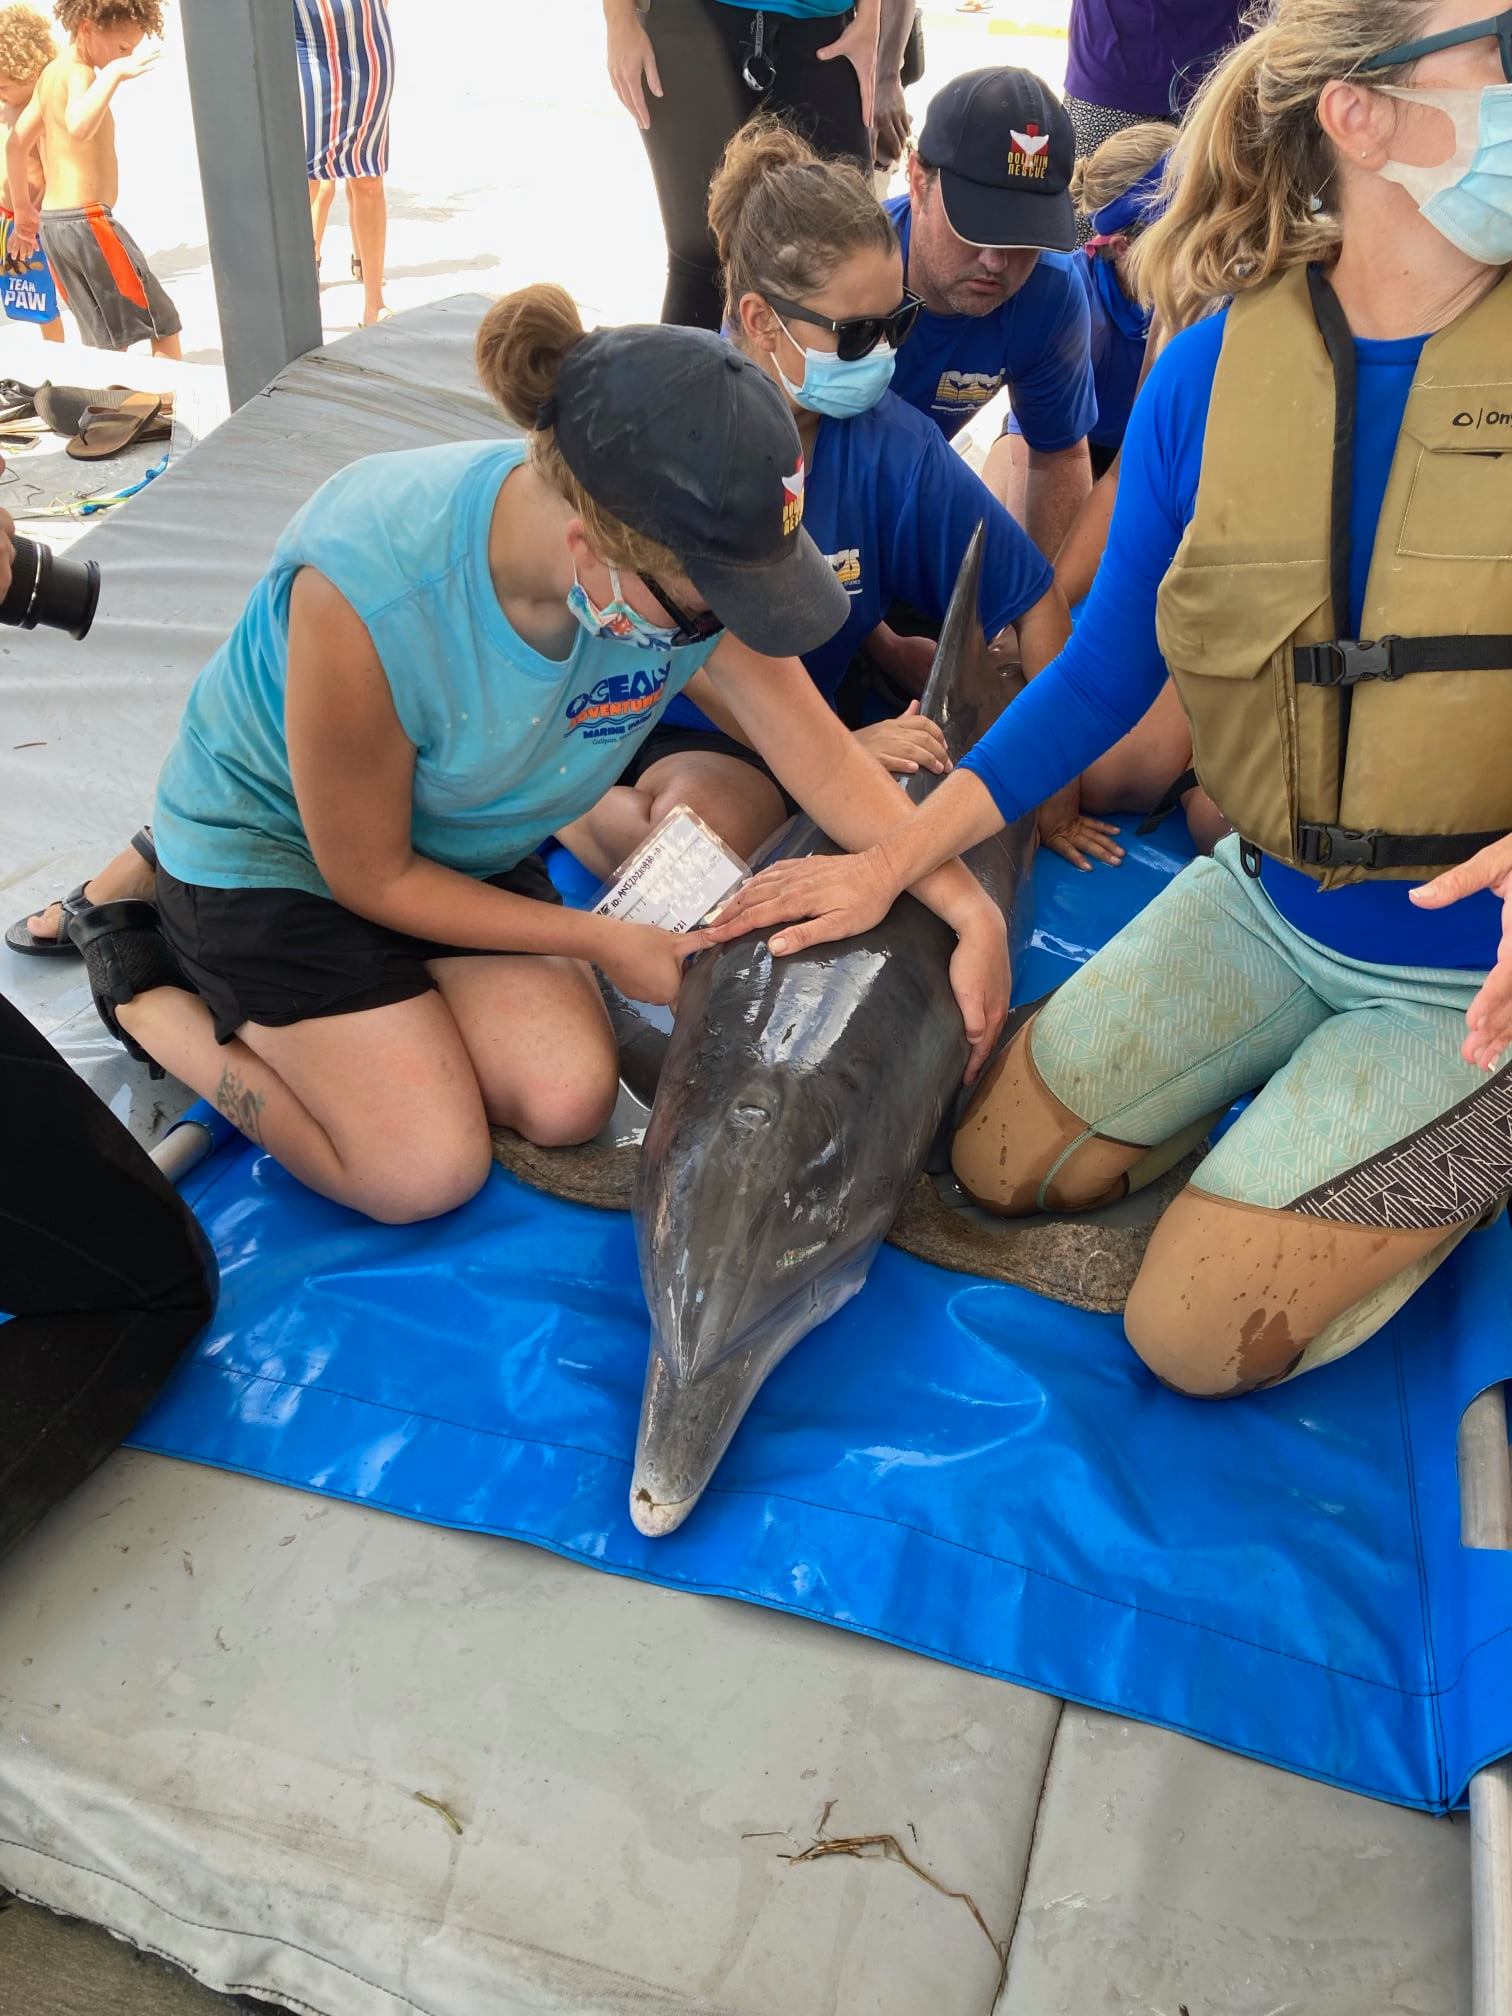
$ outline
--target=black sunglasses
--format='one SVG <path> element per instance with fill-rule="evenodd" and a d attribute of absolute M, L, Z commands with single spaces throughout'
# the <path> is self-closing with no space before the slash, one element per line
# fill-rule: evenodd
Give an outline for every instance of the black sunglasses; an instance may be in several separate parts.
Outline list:
<path fill-rule="evenodd" d="M 913 329 L 923 305 L 918 297 L 905 293 L 903 302 L 889 314 L 835 320 L 774 294 L 766 294 L 764 298 L 779 314 L 822 327 L 835 334 L 838 340 L 837 353 L 841 361 L 857 361 L 868 355 L 884 340 L 894 348 L 901 345 Z"/>
<path fill-rule="evenodd" d="M 670 642 L 676 647 L 704 641 L 722 632 L 725 626 L 712 610 L 706 610 L 696 615 L 689 615 L 654 578 L 643 572 L 638 577 L 677 627 Z"/>
<path fill-rule="evenodd" d="M 1358 66 L 1359 71 L 1367 73 L 1407 63 L 1439 50 L 1494 36 L 1499 48 L 1504 76 L 1512 84 L 1512 8 L 1496 15 L 1393 47 L 1365 61 Z"/>

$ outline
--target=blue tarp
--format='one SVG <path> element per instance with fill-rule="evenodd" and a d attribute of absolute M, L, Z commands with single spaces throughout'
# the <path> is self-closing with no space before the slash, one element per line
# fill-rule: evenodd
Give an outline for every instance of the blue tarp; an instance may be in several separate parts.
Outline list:
<path fill-rule="evenodd" d="M 617 1573 L 784 1608 L 1091 1705 L 1175 1728 L 1277 1765 L 1399 1803 L 1440 1811 L 1460 1801 L 1473 1770 L 1512 1749 L 1512 1557 L 1459 1546 L 1456 1423 L 1473 1395 L 1512 1372 L 1512 1236 L 1506 1223 L 1471 1239 L 1405 1312 L 1355 1355 L 1287 1386 L 1226 1405 L 1189 1401 L 1158 1387 L 1127 1350 L 1118 1323 L 884 1250 L 862 1295 L 797 1348 L 766 1385 L 690 1524 L 658 1542 L 636 1533 L 626 1508 L 647 1334 L 629 1220 L 539 1196 L 500 1172 L 463 1212 L 419 1228 L 383 1229 L 313 1197 L 259 1153 L 230 1141 L 185 1184 L 224 1270 L 221 1306 L 209 1332 L 133 1439 L 141 1446 L 441 1523 L 523 1539 Z M 1115 872 L 1038 863 L 1035 944 L 1017 979 L 1020 999 L 1042 994 L 1153 894 L 1184 857 L 1172 821 Z"/>

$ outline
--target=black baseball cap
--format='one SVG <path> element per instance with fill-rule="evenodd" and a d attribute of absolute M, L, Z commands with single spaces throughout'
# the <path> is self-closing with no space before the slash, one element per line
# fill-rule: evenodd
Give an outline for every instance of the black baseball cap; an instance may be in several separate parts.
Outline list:
<path fill-rule="evenodd" d="M 946 218 L 958 238 L 982 247 L 1030 247 L 1071 252 L 1077 244 L 1076 222 L 1069 188 L 1075 157 L 1075 141 L 1070 119 L 1050 87 L 1029 70 L 1001 67 L 965 73 L 939 89 L 930 103 L 918 145 L 923 162 L 940 171 L 940 190 Z"/>
<path fill-rule="evenodd" d="M 558 445 L 570 470 L 604 509 L 675 555 L 698 591 L 731 633 L 755 652 L 778 658 L 812 651 L 835 635 L 848 618 L 851 600 L 802 524 L 805 476 L 801 444 L 786 399 L 761 369 L 713 332 L 661 325 L 632 325 L 593 331 L 573 345 L 561 363 L 555 396 L 541 409 L 540 424 L 554 426 Z"/>

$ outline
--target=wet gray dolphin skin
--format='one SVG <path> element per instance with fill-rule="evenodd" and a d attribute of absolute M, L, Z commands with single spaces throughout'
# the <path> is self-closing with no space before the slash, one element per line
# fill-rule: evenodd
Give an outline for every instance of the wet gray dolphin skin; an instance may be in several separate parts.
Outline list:
<path fill-rule="evenodd" d="M 634 1204 L 637 1245 L 652 1331 L 631 1497 L 631 1516 L 642 1533 L 661 1536 L 681 1524 L 701 1496 L 757 1390 L 787 1350 L 858 1291 L 957 1094 L 969 1053 L 947 974 L 955 934 L 915 899 L 905 894 L 876 929 L 850 941 L 776 959 L 757 933 L 700 956 L 685 981 L 640 1162 Z M 982 534 L 979 527 L 960 569 L 922 710 L 942 726 L 955 759 L 994 721 L 1021 681 L 991 664 L 977 616 Z M 1028 934 L 1016 900 L 1032 846 L 1033 821 L 1028 818 L 973 851 L 968 864 L 1021 936 Z M 771 858 L 840 851 L 808 820 L 798 820 Z M 940 780 L 921 773 L 906 788 L 919 801 Z"/>

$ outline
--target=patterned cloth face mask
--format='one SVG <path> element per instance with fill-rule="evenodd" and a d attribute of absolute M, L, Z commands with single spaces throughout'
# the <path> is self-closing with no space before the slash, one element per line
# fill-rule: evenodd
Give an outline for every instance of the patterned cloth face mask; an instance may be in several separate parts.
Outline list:
<path fill-rule="evenodd" d="M 601 608 L 594 604 L 579 581 L 574 567 L 574 583 L 566 598 L 566 606 L 589 637 L 629 643 L 643 649 L 669 652 L 679 632 L 674 628 L 655 624 L 635 610 L 623 596 L 619 570 L 611 564 L 608 569 L 613 599 Z"/>
<path fill-rule="evenodd" d="M 1446 161 L 1428 168 L 1389 160 L 1379 173 L 1406 188 L 1426 220 L 1467 256 L 1490 267 L 1512 264 L 1512 83 L 1473 89 L 1439 89 L 1386 86 L 1373 87 L 1407 104 L 1432 106 L 1444 113 L 1454 125 L 1456 149 Z"/>

